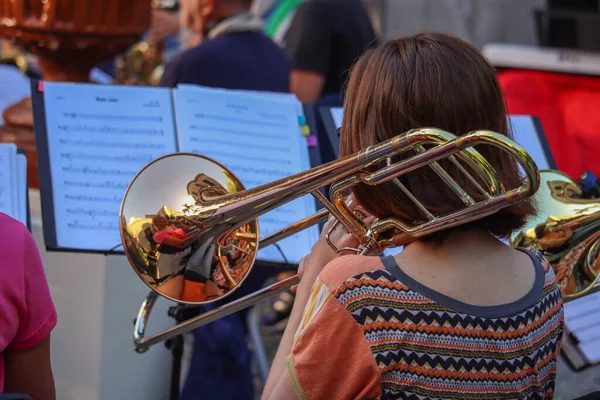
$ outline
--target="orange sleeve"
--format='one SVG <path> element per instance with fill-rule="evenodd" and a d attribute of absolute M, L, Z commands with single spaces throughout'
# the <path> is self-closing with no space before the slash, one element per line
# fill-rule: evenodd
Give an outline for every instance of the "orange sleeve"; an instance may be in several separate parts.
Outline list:
<path fill-rule="evenodd" d="M 381 376 L 370 348 L 361 330 L 351 315 L 332 294 L 320 277 L 315 283 L 311 295 L 304 312 L 303 319 L 296 334 L 293 347 L 287 363 L 289 374 L 298 399 L 324 400 L 339 399 L 376 399 L 381 395 L 380 382 Z"/>

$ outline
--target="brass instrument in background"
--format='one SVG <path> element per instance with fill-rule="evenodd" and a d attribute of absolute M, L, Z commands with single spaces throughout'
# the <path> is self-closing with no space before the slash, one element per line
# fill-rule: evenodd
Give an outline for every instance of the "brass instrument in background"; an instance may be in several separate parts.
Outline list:
<path fill-rule="evenodd" d="M 358 249 L 335 249 L 364 255 L 379 252 L 402 240 L 419 237 L 481 218 L 533 195 L 539 187 L 539 172 L 532 158 L 518 145 L 503 135 L 488 131 L 476 131 L 460 137 L 435 129 L 416 129 L 346 157 L 271 183 L 248 190 L 226 167 L 204 156 L 187 153 L 175 153 L 152 161 L 139 172 L 130 184 L 122 201 L 120 230 L 126 256 L 137 274 L 152 290 L 142 305 L 136 320 L 134 335 L 135 350 L 141 353 L 154 344 L 186 332 L 247 307 L 265 298 L 286 290 L 299 281 L 298 276 L 291 277 L 149 337 L 144 337 L 147 320 L 158 295 L 186 304 L 204 304 L 224 298 L 241 286 L 254 264 L 258 250 L 323 221 L 330 214 L 359 240 Z M 368 227 L 346 202 L 347 191 L 357 184 L 377 185 L 386 182 L 393 183 L 406 193 L 423 214 L 423 221 L 404 221 L 397 219 L 378 220 Z M 465 206 L 446 215 L 432 215 L 421 202 L 412 195 L 397 177 L 423 167 L 432 168 L 445 184 L 449 186 Z M 284 204 L 310 193 L 323 204 L 325 209 L 259 241 L 258 217 Z M 512 156 L 525 171 L 526 179 L 521 187 L 505 189 L 495 170 L 472 146 L 487 145 L 496 147 Z M 465 192 L 438 162 L 444 159 L 465 176 L 481 194 L 478 202 Z M 159 214 L 166 212 L 174 216 L 185 216 L 194 220 L 197 230 L 185 231 L 183 226 L 173 226 Z M 167 235 L 179 236 L 167 241 L 178 246 L 179 253 L 165 244 Z M 319 190 L 331 184 L 330 202 Z M 393 156 L 409 151 L 406 159 L 399 161 Z"/>
<path fill-rule="evenodd" d="M 163 53 L 164 47 L 163 43 L 152 44 L 144 40 L 134 45 L 124 54 L 115 58 L 115 84 L 150 86 L 157 86 L 160 82 L 164 68 L 163 61 Z"/>
<path fill-rule="evenodd" d="M 529 247 L 539 251 L 546 257 L 553 267 L 565 299 L 579 297 L 594 289 L 599 282 L 600 268 L 600 199 L 583 199 L 580 187 L 568 176 L 558 171 L 541 171 L 541 185 L 535 197 L 539 211 L 537 217 L 530 220 L 526 228 L 511 239 L 511 244 L 516 247 Z"/>
<path fill-rule="evenodd" d="M 16 46 L 12 43 L 6 41 L 2 41 L 1 47 L 0 58 L 0 64 L 6 64 L 13 65 L 19 69 L 23 74 L 27 74 L 29 64 L 26 53 L 21 49 Z"/>
<path fill-rule="evenodd" d="M 119 84 L 149 86 L 158 86 L 164 70 L 164 42 L 156 43 L 151 43 L 146 39 L 135 44 L 124 54 L 118 56 L 115 60 L 115 83 Z M 171 12 L 176 12 L 179 8 L 179 0 L 152 0 L 152 8 L 156 10 L 163 10 Z"/>

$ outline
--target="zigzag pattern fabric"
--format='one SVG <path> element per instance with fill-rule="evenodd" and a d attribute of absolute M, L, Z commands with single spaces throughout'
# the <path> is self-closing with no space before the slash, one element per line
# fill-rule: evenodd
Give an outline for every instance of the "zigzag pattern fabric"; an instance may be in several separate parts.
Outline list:
<path fill-rule="evenodd" d="M 549 264 L 544 262 L 545 280 L 541 296 L 535 303 L 517 314 L 491 318 L 463 313 L 434 301 L 401 282 L 387 270 L 379 270 L 362 273 L 345 281 L 333 294 L 359 325 L 368 343 L 381 375 L 381 398 L 426 399 L 543 399 L 553 397 L 556 367 L 563 327 L 562 299 Z"/>
<path fill-rule="evenodd" d="M 554 393 L 557 360 L 563 333 L 563 313 L 562 298 L 552 268 L 541 256 L 519 249 L 529 255 L 535 266 L 535 282 L 528 294 L 513 303 L 487 307 L 469 305 L 443 295 L 417 282 L 401 270 L 393 257 L 369 257 L 350 255 L 337 258 L 326 266 L 313 286 L 287 362 L 291 382 L 299 400 L 403 399 L 551 399 Z"/>

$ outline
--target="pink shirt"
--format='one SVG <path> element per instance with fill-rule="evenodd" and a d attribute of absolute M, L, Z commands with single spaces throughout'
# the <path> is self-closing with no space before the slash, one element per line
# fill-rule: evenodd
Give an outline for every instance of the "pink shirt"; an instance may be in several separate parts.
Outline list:
<path fill-rule="evenodd" d="M 3 352 L 8 351 L 16 351 L 31 348 L 47 337 L 57 323 L 57 314 L 51 298 L 48 285 L 38 249 L 32 236 L 24 225 L 4 214 L 0 213 L 0 345 L 0 393 L 4 388 L 4 361 Z"/>
<path fill-rule="evenodd" d="M 184 239 L 186 236 L 185 232 L 179 228 L 168 227 L 164 229 L 157 232 L 153 235 L 153 239 L 156 243 L 160 244 L 168 237 L 173 237 L 181 239 Z M 182 248 L 184 246 L 173 246 L 178 248 Z"/>

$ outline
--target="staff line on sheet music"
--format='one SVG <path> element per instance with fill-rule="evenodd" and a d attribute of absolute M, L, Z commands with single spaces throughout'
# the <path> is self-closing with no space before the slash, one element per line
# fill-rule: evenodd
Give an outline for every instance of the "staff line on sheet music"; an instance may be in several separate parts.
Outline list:
<path fill-rule="evenodd" d="M 119 213 L 115 211 L 104 210 L 100 209 L 87 209 L 80 207 L 74 209 L 72 208 L 67 208 L 66 210 L 67 214 L 83 215 L 87 215 L 93 218 L 96 217 L 118 217 Z"/>
<path fill-rule="evenodd" d="M 88 187 L 98 188 L 105 189 L 123 189 L 123 190 L 127 188 L 128 184 L 125 184 L 117 182 L 107 181 L 103 183 L 81 182 L 66 181 L 66 180 L 63 182 L 65 186 Z"/>
<path fill-rule="evenodd" d="M 258 145 L 247 143 L 227 141 L 222 141 L 211 138 L 209 142 L 210 145 L 218 144 L 219 145 L 223 145 L 229 147 L 237 147 L 246 149 L 259 150 L 275 151 L 283 153 L 289 153 L 290 148 Z M 190 142 L 207 142 L 207 139 L 196 137 L 190 137 Z"/>
<path fill-rule="evenodd" d="M 151 144 L 139 143 L 117 142 L 108 142 L 89 140 L 58 139 L 61 144 L 70 145 L 89 147 L 108 147 L 113 149 L 118 148 L 124 148 L 129 149 L 134 148 L 141 149 L 139 148 L 148 149 L 164 149 L 166 146 L 163 144 Z"/>
<path fill-rule="evenodd" d="M 278 160 L 258 157 L 254 157 L 244 154 L 243 156 L 238 154 L 234 155 L 226 153 L 218 152 L 213 150 L 209 151 L 203 151 L 194 147 L 191 151 L 192 153 L 201 154 L 210 157 L 214 155 L 217 156 L 212 158 L 220 160 L 226 158 L 233 159 L 237 161 L 241 159 L 253 161 L 271 163 L 288 165 L 292 162 L 288 160 Z"/>
<path fill-rule="evenodd" d="M 594 335 L 589 338 L 585 338 L 588 340 L 581 340 L 581 339 L 578 335 L 577 338 L 582 344 L 586 345 L 594 343 L 600 341 L 600 336 L 598 335 Z"/>
<path fill-rule="evenodd" d="M 251 174 L 249 173 L 268 176 L 274 179 L 278 179 L 288 176 L 281 171 L 276 169 L 256 168 L 251 167 L 242 165 L 228 165 L 228 167 L 232 172 L 236 173 L 247 174 L 245 173 Z M 269 183 L 268 181 L 264 183 Z"/>
<path fill-rule="evenodd" d="M 113 230 L 118 231 L 118 226 L 112 223 L 100 222 L 93 224 L 84 224 L 79 222 L 79 220 L 75 220 L 66 224 L 70 228 L 84 230 L 102 230 L 111 231 Z"/>
<path fill-rule="evenodd" d="M 261 133 L 250 131 L 246 131 L 234 130 L 216 126 L 206 126 L 190 125 L 189 129 L 193 131 L 211 132 L 212 133 L 214 132 L 225 133 L 233 135 L 245 137 L 259 138 L 265 138 L 282 141 L 288 141 L 289 137 L 283 137 L 280 135 L 273 134 Z"/>
<path fill-rule="evenodd" d="M 162 122 L 163 120 L 161 116 L 146 116 L 124 115 L 98 114 L 81 113 L 73 112 L 65 112 L 62 116 L 77 119 L 91 119 L 110 120 L 129 121 L 133 121 Z"/>
<path fill-rule="evenodd" d="M 130 176 L 132 177 L 136 175 L 137 171 L 127 171 L 114 169 L 110 170 L 102 169 L 101 167 L 93 168 L 86 166 L 80 167 L 70 165 L 72 166 L 63 166 L 62 168 L 63 172 L 68 173 L 80 173 L 86 175 L 107 175 L 126 176 Z"/>
<path fill-rule="evenodd" d="M 61 153 L 61 157 L 70 160 L 75 160 L 82 159 L 87 160 L 102 161 L 125 162 L 150 162 L 159 155 L 138 155 L 134 156 L 130 155 L 116 156 L 111 156 L 95 155 L 84 153 Z"/>
<path fill-rule="evenodd" d="M 597 328 L 597 321 L 592 322 L 594 323 L 589 323 L 581 326 L 575 330 L 576 332 L 576 333 L 580 334 L 591 329 L 593 329 Z"/>
<path fill-rule="evenodd" d="M 229 116 L 215 115 L 210 115 L 196 113 L 194 116 L 196 118 L 206 120 L 216 120 L 221 122 L 232 123 L 238 123 L 246 125 L 257 125 L 262 127 L 283 128 L 287 128 L 288 124 L 284 123 L 276 123 L 268 122 L 263 120 L 259 120 L 239 118 L 234 118 Z"/>
<path fill-rule="evenodd" d="M 283 114 L 275 114 L 264 112 L 258 112 L 256 113 L 265 119 L 272 119 L 276 120 L 285 121 L 287 120 L 287 116 Z"/>
<path fill-rule="evenodd" d="M 59 125 L 58 128 L 59 131 L 69 132 L 88 133 L 115 134 L 125 134 L 159 136 L 163 136 L 165 132 L 161 129 L 141 128 L 125 128 L 113 127 L 105 125 L 100 127 L 93 126 L 87 125 Z"/>
<path fill-rule="evenodd" d="M 571 323 L 582 318 L 586 318 L 589 314 L 590 310 L 586 308 L 582 311 L 575 314 L 571 314 L 567 322 L 570 323 Z"/>
<path fill-rule="evenodd" d="M 117 196 L 107 197 L 92 196 L 82 195 L 73 195 L 65 194 L 64 197 L 67 200 L 75 201 L 90 202 L 98 202 L 121 203 L 122 197 Z"/>

